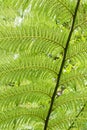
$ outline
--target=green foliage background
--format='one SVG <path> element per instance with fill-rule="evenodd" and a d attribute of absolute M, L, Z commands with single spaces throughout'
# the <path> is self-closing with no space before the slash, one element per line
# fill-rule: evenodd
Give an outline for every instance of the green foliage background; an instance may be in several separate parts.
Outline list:
<path fill-rule="evenodd" d="M 0 0 L 0 130 L 43 130 L 50 105 L 52 100 L 52 96 L 57 82 L 57 78 L 59 73 L 62 61 L 64 57 L 64 52 L 71 28 L 76 5 L 78 0 Z M 64 63 L 64 65 L 60 79 L 58 89 L 56 93 L 54 102 L 53 103 L 52 109 L 48 123 L 47 130 L 87 130 L 87 67 L 87 0 L 81 0 L 79 6 L 71 39 L 70 39 L 68 48 Z M 61 95 L 63 87 L 65 89 Z M 60 96 L 57 94 L 61 94 Z"/>

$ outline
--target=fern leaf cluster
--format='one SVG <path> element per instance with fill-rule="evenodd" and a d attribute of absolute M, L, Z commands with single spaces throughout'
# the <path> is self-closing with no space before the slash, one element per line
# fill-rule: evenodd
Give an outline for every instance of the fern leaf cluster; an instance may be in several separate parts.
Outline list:
<path fill-rule="evenodd" d="M 87 28 L 87 0 L 80 1 L 82 0 L 21 0 L 1 0 L 0 3 L 0 130 L 87 130 Z"/>

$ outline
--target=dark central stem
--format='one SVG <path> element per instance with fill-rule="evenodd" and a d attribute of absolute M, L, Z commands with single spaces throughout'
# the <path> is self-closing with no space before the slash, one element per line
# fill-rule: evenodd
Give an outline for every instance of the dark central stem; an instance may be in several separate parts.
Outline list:
<path fill-rule="evenodd" d="M 78 9 L 80 2 L 80 0 L 78 0 L 77 3 L 77 4 L 75 8 L 75 12 L 73 16 L 73 19 L 71 29 L 68 37 L 64 51 L 64 54 L 62 62 L 60 68 L 59 73 L 57 77 L 57 80 L 54 92 L 53 93 L 51 100 L 50 108 L 49 109 L 47 117 L 46 117 L 44 129 L 45 130 L 47 129 L 49 119 L 52 109 L 54 101 L 57 91 L 57 90 L 59 86 L 60 79 L 64 65 L 67 52 L 70 40 L 72 35 L 75 22 Z"/>

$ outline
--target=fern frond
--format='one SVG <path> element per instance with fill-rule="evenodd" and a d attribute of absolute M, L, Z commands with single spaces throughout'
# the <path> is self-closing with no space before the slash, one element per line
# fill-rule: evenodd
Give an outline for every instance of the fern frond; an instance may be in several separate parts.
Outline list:
<path fill-rule="evenodd" d="M 76 106 L 77 106 L 78 109 L 79 105 L 84 104 L 86 101 L 87 100 L 87 96 L 86 96 L 87 95 L 87 90 L 85 89 L 83 91 L 77 91 L 77 92 L 69 92 L 69 93 L 65 94 L 60 97 L 59 96 L 60 100 L 59 101 L 57 97 L 54 104 L 55 104 L 54 106 L 56 105 L 57 109 L 58 107 L 62 107 L 63 104 L 62 103 L 64 103 L 64 107 L 69 108 L 69 107 L 72 108 L 75 107 L 76 108 Z M 76 105 L 76 103 L 78 103 L 79 102 L 79 105 Z M 71 105 L 67 104 L 70 103 Z M 73 107 L 72 107 L 73 104 Z M 80 104 L 80 103 L 82 103 Z M 65 105 L 67 105 L 65 106 Z M 73 98 L 72 97 L 73 97 Z M 74 103 L 75 103 L 75 104 Z M 76 105 L 76 106 L 75 105 Z M 68 107 L 67 106 L 68 106 Z"/>
<path fill-rule="evenodd" d="M 73 91 L 84 89 L 85 86 L 86 88 L 86 81 L 87 77 L 86 68 L 82 69 L 78 70 L 80 69 L 75 70 L 71 68 L 68 70 L 66 70 L 66 73 L 65 71 L 61 77 L 60 84 L 60 86 L 64 86 L 66 88 L 70 90 L 74 90 Z"/>
<path fill-rule="evenodd" d="M 3 83 L 7 83 L 11 81 L 11 82 L 22 81 L 22 80 L 27 78 L 28 80 L 28 77 L 34 78 L 35 77 L 45 78 L 45 76 L 47 77 L 48 75 L 53 74 L 55 76 L 57 75 L 56 70 L 60 69 L 59 68 L 58 64 L 62 63 L 61 62 L 61 60 L 60 60 L 56 62 L 53 63 L 55 64 L 51 64 L 52 60 L 50 58 L 46 58 L 46 57 L 39 55 L 41 56 L 35 56 L 29 57 L 29 55 L 22 55 L 17 59 L 15 59 L 9 62 L 9 58 L 14 58 L 12 57 L 8 57 L 6 61 L 5 60 L 1 60 L 6 62 L 5 63 L 3 62 L 2 66 L 0 68 L 0 79 Z"/>
<path fill-rule="evenodd" d="M 44 112 L 43 109 L 39 108 L 33 108 L 19 107 L 15 107 L 14 109 L 10 110 L 10 109 L 6 111 L 1 112 L 0 115 L 0 128 L 3 129 L 8 129 L 6 128 L 10 129 L 9 128 L 13 129 L 20 125 L 21 124 L 22 126 L 22 124 L 30 121 L 31 120 L 35 120 L 37 122 L 41 121 L 43 124 L 44 122 L 45 117 L 47 112 L 46 108 Z"/>
<path fill-rule="evenodd" d="M 2 108 L 5 109 L 3 108 L 7 109 L 5 108 L 9 106 L 13 107 L 11 106 L 15 107 L 15 104 L 20 104 L 18 105 L 23 104 L 25 104 L 27 102 L 35 102 L 39 103 L 40 106 L 40 102 L 44 107 L 46 105 L 44 104 L 50 101 L 53 91 L 53 85 L 50 85 L 50 84 L 43 81 L 43 85 L 42 83 L 39 83 L 41 81 L 38 81 L 38 83 L 37 82 L 35 83 L 28 83 L 28 85 L 24 85 L 16 86 L 15 84 L 13 88 L 10 88 L 6 90 L 1 91 L 0 96 L 0 105 L 4 107 L 0 107 Z M 44 101 L 44 99 L 46 99 L 45 103 Z M 4 101 L 4 105 L 3 103 Z"/>
<path fill-rule="evenodd" d="M 12 29 L 7 28 L 8 31 L 7 32 L 4 28 L 2 31 L 0 31 L 1 35 L 0 33 L 0 47 L 5 50 L 8 51 L 16 52 L 24 50 L 32 51 L 31 50 L 33 45 L 33 49 L 32 52 L 34 49 L 37 53 L 37 51 L 41 52 L 45 52 L 46 53 L 50 51 L 50 50 L 54 50 L 56 48 L 57 50 L 57 48 L 61 50 L 61 52 L 64 47 L 65 40 L 67 39 L 67 35 L 66 31 L 60 32 L 60 29 L 58 32 L 57 29 L 49 28 L 50 27 L 45 28 L 44 26 L 42 27 L 38 26 L 40 27 L 31 27 L 33 26 L 26 28 L 18 28 L 14 29 L 10 28 Z M 62 35 L 64 35 L 64 38 L 61 39 Z M 50 48 L 48 49 L 49 44 L 50 44 Z M 17 48 L 19 49 L 16 49 Z"/>

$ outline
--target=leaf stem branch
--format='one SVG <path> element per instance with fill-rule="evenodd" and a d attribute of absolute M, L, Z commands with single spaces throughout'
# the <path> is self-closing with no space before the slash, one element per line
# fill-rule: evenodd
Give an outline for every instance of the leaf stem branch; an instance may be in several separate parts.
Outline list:
<path fill-rule="evenodd" d="M 74 120 L 71 124 L 68 129 L 69 130 L 72 128 L 75 123 L 75 122 L 82 112 L 83 112 L 86 105 L 86 103 L 85 103 L 79 112 L 76 116 Z"/>
<path fill-rule="evenodd" d="M 54 100 L 57 92 L 57 88 L 58 89 L 61 76 L 62 72 L 65 62 L 65 60 L 68 48 L 69 44 L 73 31 L 75 22 L 78 9 L 80 2 L 80 0 L 78 0 L 75 8 L 75 12 L 73 16 L 73 19 L 70 31 L 66 44 L 65 48 L 64 49 L 64 54 L 62 62 L 60 68 L 57 78 L 57 80 L 55 88 L 51 99 L 51 103 L 49 108 L 47 116 L 45 121 L 44 130 L 47 130 L 47 128 L 49 120 L 53 106 Z"/>

